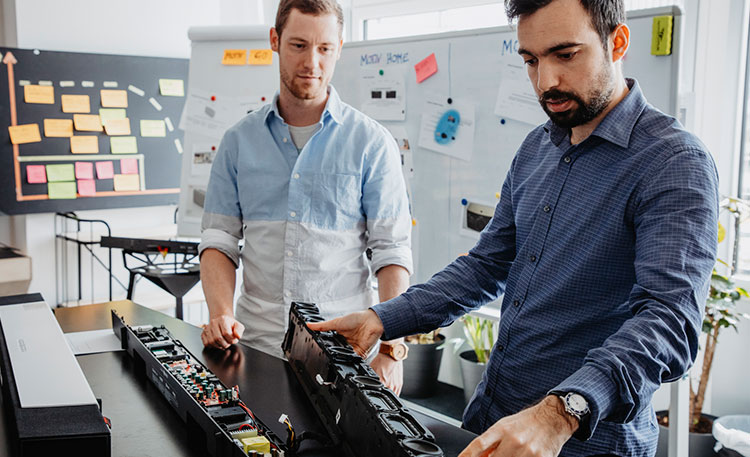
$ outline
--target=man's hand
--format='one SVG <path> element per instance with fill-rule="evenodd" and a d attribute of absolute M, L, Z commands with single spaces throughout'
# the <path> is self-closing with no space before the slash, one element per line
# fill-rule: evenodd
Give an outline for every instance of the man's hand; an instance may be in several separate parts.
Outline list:
<path fill-rule="evenodd" d="M 204 346 L 222 349 L 226 349 L 231 345 L 237 343 L 241 337 L 244 331 L 244 326 L 231 315 L 220 315 L 220 316 L 210 319 L 209 323 L 202 329 L 201 338 Z"/>
<path fill-rule="evenodd" d="M 328 321 L 316 323 L 307 323 L 308 327 L 315 331 L 335 331 L 346 338 L 348 342 L 361 357 L 366 358 L 369 351 L 375 344 L 384 332 L 382 323 L 376 313 L 370 309 L 364 311 L 353 313 Z"/>
<path fill-rule="evenodd" d="M 481 435 L 473 440 L 469 445 L 458 457 L 553 457 L 558 455 L 562 447 L 577 429 L 579 425 L 577 419 L 565 412 L 562 402 L 557 396 L 551 395 L 546 397 L 538 404 L 513 415 L 505 417 L 497 422 Z"/>
<path fill-rule="evenodd" d="M 392 390 L 397 396 L 400 394 L 403 384 L 403 362 L 394 360 L 394 359 L 386 354 L 378 354 L 373 360 L 370 365 L 380 378 L 381 382 L 388 388 Z"/>

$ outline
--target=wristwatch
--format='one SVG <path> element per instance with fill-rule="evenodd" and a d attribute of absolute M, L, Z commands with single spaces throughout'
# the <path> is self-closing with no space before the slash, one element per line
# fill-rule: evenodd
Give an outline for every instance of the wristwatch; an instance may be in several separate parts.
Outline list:
<path fill-rule="evenodd" d="M 569 392 L 564 395 L 559 395 L 559 397 L 562 401 L 566 412 L 576 418 L 577 418 L 580 423 L 586 415 L 590 413 L 589 405 L 586 399 L 579 394 L 573 392 Z"/>
<path fill-rule="evenodd" d="M 385 342 L 380 343 L 379 353 L 386 354 L 392 358 L 397 361 L 402 361 L 406 359 L 408 354 L 408 347 L 404 342 L 400 342 L 393 344 Z"/>

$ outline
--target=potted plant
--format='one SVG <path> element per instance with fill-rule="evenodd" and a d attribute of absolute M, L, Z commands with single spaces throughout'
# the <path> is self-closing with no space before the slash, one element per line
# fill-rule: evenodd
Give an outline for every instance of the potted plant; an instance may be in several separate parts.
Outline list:
<path fill-rule="evenodd" d="M 444 335 L 440 334 L 440 328 L 428 333 L 413 335 L 405 337 L 405 342 L 409 347 L 408 357 L 403 363 L 404 375 L 404 382 L 401 393 L 402 396 L 420 398 L 429 397 L 435 394 L 437 386 L 437 381 L 442 355 L 442 345 L 445 339 Z"/>
<path fill-rule="evenodd" d="M 744 297 L 750 298 L 748 292 L 734 283 L 731 273 L 736 270 L 739 233 L 739 225 L 743 221 L 742 216 L 750 207 L 750 202 L 733 198 L 725 198 L 721 204 L 721 210 L 730 213 L 734 217 L 735 241 L 732 254 L 733 260 L 731 265 L 717 258 L 717 262 L 730 272 L 726 277 L 715 270 L 712 273 L 709 293 L 705 307 L 702 331 L 705 335 L 704 354 L 698 377 L 690 379 L 690 398 L 689 402 L 690 428 L 689 448 L 691 456 L 712 456 L 715 443 L 712 433 L 713 422 L 717 417 L 703 413 L 704 400 L 720 332 L 726 328 L 738 329 L 737 325 L 740 320 L 750 318 L 748 314 L 741 312 L 738 308 L 739 301 Z M 669 424 L 668 411 L 658 411 L 657 419 L 662 429 L 660 435 L 660 446 L 658 456 L 667 455 L 666 445 L 668 441 L 666 428 Z M 719 223 L 719 243 L 725 240 L 726 230 Z"/>
<path fill-rule="evenodd" d="M 453 338 L 446 343 L 454 343 L 454 354 L 466 342 L 472 349 L 464 351 L 459 354 L 465 401 L 467 405 L 481 379 L 495 341 L 495 322 L 487 319 L 470 315 L 465 315 L 459 320 L 463 321 L 465 338 Z"/>

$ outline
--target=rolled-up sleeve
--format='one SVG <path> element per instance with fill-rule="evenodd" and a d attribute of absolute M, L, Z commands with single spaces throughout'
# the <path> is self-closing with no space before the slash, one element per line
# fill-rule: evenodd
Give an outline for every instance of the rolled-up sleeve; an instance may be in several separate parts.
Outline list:
<path fill-rule="evenodd" d="M 212 166 L 206 197 L 201 226 L 201 242 L 199 246 L 200 255 L 207 249 L 216 249 L 226 255 L 237 267 L 240 261 L 239 241 L 242 236 L 242 216 L 237 183 L 237 174 L 238 150 L 236 137 L 230 129 L 223 138 Z"/>
<path fill-rule="evenodd" d="M 365 172 L 363 178 L 362 203 L 366 218 L 368 237 L 367 246 L 372 252 L 372 270 L 376 272 L 387 265 L 397 265 L 403 267 L 412 275 L 413 269 L 410 241 L 411 237 L 411 218 L 406 189 L 400 165 L 400 156 L 397 144 L 390 134 L 381 126 L 382 139 L 378 139 L 366 156 Z"/>

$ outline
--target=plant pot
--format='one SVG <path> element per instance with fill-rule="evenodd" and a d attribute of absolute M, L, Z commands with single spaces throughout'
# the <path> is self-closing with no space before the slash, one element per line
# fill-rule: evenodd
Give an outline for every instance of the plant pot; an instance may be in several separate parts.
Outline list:
<path fill-rule="evenodd" d="M 697 433 L 689 432 L 689 457 L 715 457 L 718 455 L 713 451 L 716 441 L 711 432 L 705 433 Z M 668 451 L 669 429 L 659 423 L 659 437 L 657 451 L 655 457 L 668 457 Z M 656 411 L 657 418 L 661 418 L 668 415 L 668 411 Z M 706 414 L 700 415 L 712 421 L 718 417 Z"/>
<path fill-rule="evenodd" d="M 435 342 L 427 344 L 406 343 L 409 348 L 408 357 L 403 363 L 404 377 L 404 382 L 401 395 L 409 397 L 422 398 L 429 397 L 435 394 L 437 386 L 437 381 L 443 350 L 437 348 L 445 341 L 445 336 L 438 335 Z"/>
<path fill-rule="evenodd" d="M 476 353 L 472 350 L 468 350 L 459 354 L 465 402 L 465 404 L 468 404 L 472 397 L 477 386 L 481 380 L 487 364 L 477 362 Z"/>

